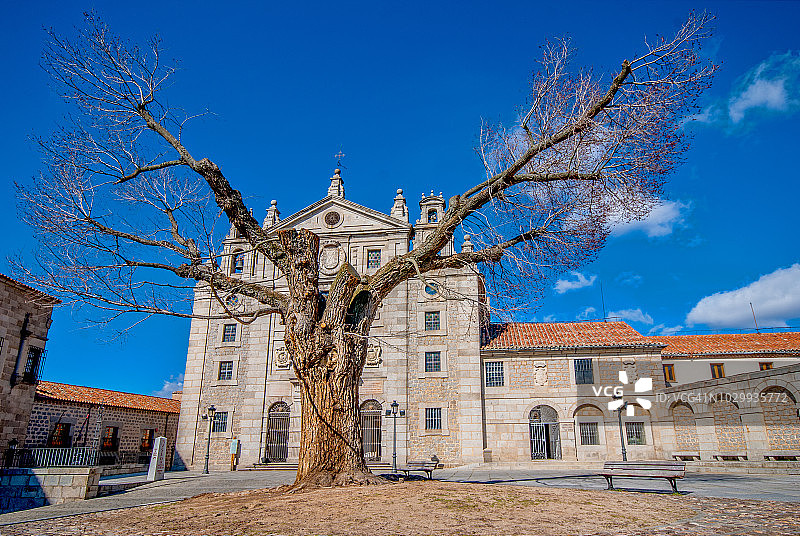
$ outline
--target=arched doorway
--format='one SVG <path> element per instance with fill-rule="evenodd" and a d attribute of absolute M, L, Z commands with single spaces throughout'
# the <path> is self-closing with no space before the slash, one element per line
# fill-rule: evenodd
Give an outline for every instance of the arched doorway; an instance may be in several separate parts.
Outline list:
<path fill-rule="evenodd" d="M 558 415 L 555 409 L 549 406 L 543 405 L 535 406 L 530 412 L 529 417 L 530 440 L 531 446 L 531 459 L 535 460 L 546 459 L 561 459 L 561 452 L 560 435 L 558 419 Z"/>
<path fill-rule="evenodd" d="M 380 403 L 375 400 L 367 400 L 361 406 L 362 442 L 365 460 L 368 461 L 381 461 L 381 427 L 382 407 Z"/>
<path fill-rule="evenodd" d="M 269 408 L 268 415 L 267 438 L 267 450 L 266 454 L 267 462 L 286 462 L 288 455 L 288 446 L 290 415 L 290 411 L 289 407 L 286 403 L 281 401 L 274 404 Z"/>

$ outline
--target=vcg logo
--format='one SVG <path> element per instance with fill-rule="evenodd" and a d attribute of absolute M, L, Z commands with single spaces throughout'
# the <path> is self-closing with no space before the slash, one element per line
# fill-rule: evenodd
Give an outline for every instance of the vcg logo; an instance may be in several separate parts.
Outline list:
<path fill-rule="evenodd" d="M 613 398 L 608 403 L 608 410 L 615 411 L 626 405 L 627 411 L 627 416 L 634 416 L 634 406 L 623 399 L 624 393 L 624 386 L 629 385 L 628 374 L 624 371 L 619 371 L 619 377 L 620 385 L 614 386 L 591 386 L 595 396 L 601 395 Z M 634 393 L 646 393 L 652 391 L 652 378 L 648 377 L 638 379 L 634 384 Z M 653 403 L 648 399 L 640 397 L 636 397 L 635 402 L 645 410 L 649 410 Z"/>

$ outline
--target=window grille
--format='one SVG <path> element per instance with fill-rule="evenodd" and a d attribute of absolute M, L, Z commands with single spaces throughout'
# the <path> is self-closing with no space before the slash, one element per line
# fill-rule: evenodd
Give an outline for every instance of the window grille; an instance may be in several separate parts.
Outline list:
<path fill-rule="evenodd" d="M 140 447 L 140 451 L 148 451 L 152 450 L 153 446 L 155 433 L 155 429 L 144 429 L 142 433 L 141 443 Z"/>
<path fill-rule="evenodd" d="M 223 361 L 219 363 L 218 380 L 231 380 L 233 372 L 233 361 Z"/>
<path fill-rule="evenodd" d="M 381 264 L 381 250 L 367 250 L 367 268 L 370 269 L 375 268 L 379 268 Z"/>
<path fill-rule="evenodd" d="M 576 384 L 594 384 L 593 375 L 592 358 L 586 359 L 574 359 L 575 378 Z"/>
<path fill-rule="evenodd" d="M 441 372 L 441 354 L 438 350 L 433 352 L 425 352 L 425 372 Z"/>
<path fill-rule="evenodd" d="M 579 426 L 581 445 L 599 445 L 598 422 L 580 422 Z"/>
<path fill-rule="evenodd" d="M 71 441 L 70 432 L 71 424 L 67 423 L 56 423 L 47 444 L 48 447 L 65 448 L 71 447 Z"/>
<path fill-rule="evenodd" d="M 236 338 L 237 324 L 225 324 L 223 329 L 223 333 L 222 342 L 235 342 Z"/>
<path fill-rule="evenodd" d="M 38 347 L 30 346 L 28 352 L 27 359 L 22 379 L 23 383 L 35 384 L 39 382 L 43 362 L 45 357 L 45 353 L 43 349 Z"/>
<path fill-rule="evenodd" d="M 264 458 L 266 463 L 273 462 L 286 462 L 288 455 L 288 443 L 290 423 L 290 408 L 286 403 L 281 401 L 274 404 L 268 409 L 268 416 L 266 446 Z"/>
<path fill-rule="evenodd" d="M 425 430 L 442 430 L 442 408 L 425 408 Z"/>
<path fill-rule="evenodd" d="M 675 378 L 674 365 L 672 364 L 664 364 L 663 367 L 665 379 L 668 382 L 676 382 Z"/>
<path fill-rule="evenodd" d="M 644 429 L 644 422 L 626 422 L 625 425 L 626 430 L 627 442 L 630 445 L 642 445 L 646 444 Z"/>
<path fill-rule="evenodd" d="M 432 312 L 425 312 L 424 322 L 424 327 L 425 331 L 435 331 L 441 329 L 440 322 L 440 311 L 434 311 Z"/>
<path fill-rule="evenodd" d="M 119 430 L 118 427 L 111 426 L 107 426 L 104 431 L 103 438 L 102 436 L 101 450 L 106 451 L 114 451 L 118 450 L 119 444 L 119 439 L 118 434 Z"/>
<path fill-rule="evenodd" d="M 382 407 L 380 403 L 374 400 L 367 400 L 361 406 L 362 441 L 364 456 L 367 461 L 381 461 L 381 431 Z"/>
<path fill-rule="evenodd" d="M 710 365 L 711 371 L 712 379 L 717 379 L 725 377 L 724 368 L 724 364 L 720 363 L 715 363 Z"/>
<path fill-rule="evenodd" d="M 228 412 L 215 412 L 212 425 L 212 432 L 226 432 L 227 430 Z"/>
<path fill-rule="evenodd" d="M 496 362 L 485 362 L 485 379 L 487 387 L 500 387 L 504 386 L 504 378 L 503 361 L 498 361 Z"/>

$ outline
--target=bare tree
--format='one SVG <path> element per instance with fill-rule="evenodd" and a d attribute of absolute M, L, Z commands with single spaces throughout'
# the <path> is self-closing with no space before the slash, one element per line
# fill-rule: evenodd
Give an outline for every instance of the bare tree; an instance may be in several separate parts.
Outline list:
<path fill-rule="evenodd" d="M 42 63 L 78 112 L 66 127 L 41 143 L 47 158 L 47 169 L 31 184 L 18 187 L 23 218 L 34 227 L 40 244 L 34 269 L 17 264 L 17 275 L 73 304 L 88 304 L 114 317 L 124 313 L 194 315 L 189 306 L 192 287 L 199 281 L 214 293 L 236 293 L 261 305 L 236 317 L 245 323 L 270 312 L 280 314 L 286 326 L 285 342 L 302 391 L 302 433 L 297 485 L 378 481 L 367 469 L 362 452 L 358 391 L 370 328 L 381 300 L 401 282 L 435 270 L 481 265 L 500 302 L 520 293 L 521 287 L 538 287 L 555 273 L 578 265 L 601 248 L 613 220 L 644 217 L 660 194 L 662 182 L 680 161 L 687 145 L 681 125 L 717 68 L 698 57 L 699 44 L 709 36 L 711 16 L 693 13 L 675 35 L 649 44 L 608 77 L 572 68 L 569 41 L 557 40 L 546 44 L 527 99 L 512 126 L 482 124 L 478 153 L 486 168 L 486 177 L 450 198 L 446 213 L 423 242 L 405 255 L 393 258 L 369 278 L 345 262 L 324 297 L 319 286 L 319 238 L 304 229 L 267 233 L 251 214 L 239 193 L 211 159 L 196 157 L 184 143 L 181 134 L 188 118 L 166 105 L 162 94 L 175 69 L 162 63 L 157 38 L 141 49 L 120 39 L 91 14 L 73 41 L 51 32 Z M 253 250 L 273 264 L 288 283 L 288 293 L 276 292 L 266 285 L 229 276 L 222 269 L 214 225 L 222 214 Z M 475 249 L 442 256 L 458 227 L 471 234 Z"/>

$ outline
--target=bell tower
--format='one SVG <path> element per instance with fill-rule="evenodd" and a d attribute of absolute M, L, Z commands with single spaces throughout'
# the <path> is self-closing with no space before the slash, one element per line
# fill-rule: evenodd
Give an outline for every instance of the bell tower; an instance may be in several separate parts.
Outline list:
<path fill-rule="evenodd" d="M 429 195 L 422 194 L 422 198 L 419 203 L 421 212 L 420 219 L 416 221 L 415 228 L 414 248 L 418 247 L 427 237 L 443 218 L 445 213 L 445 200 L 441 192 L 436 196 L 432 190 Z M 453 255 L 453 239 L 451 238 L 449 243 L 442 250 L 440 255 L 445 256 Z"/>

